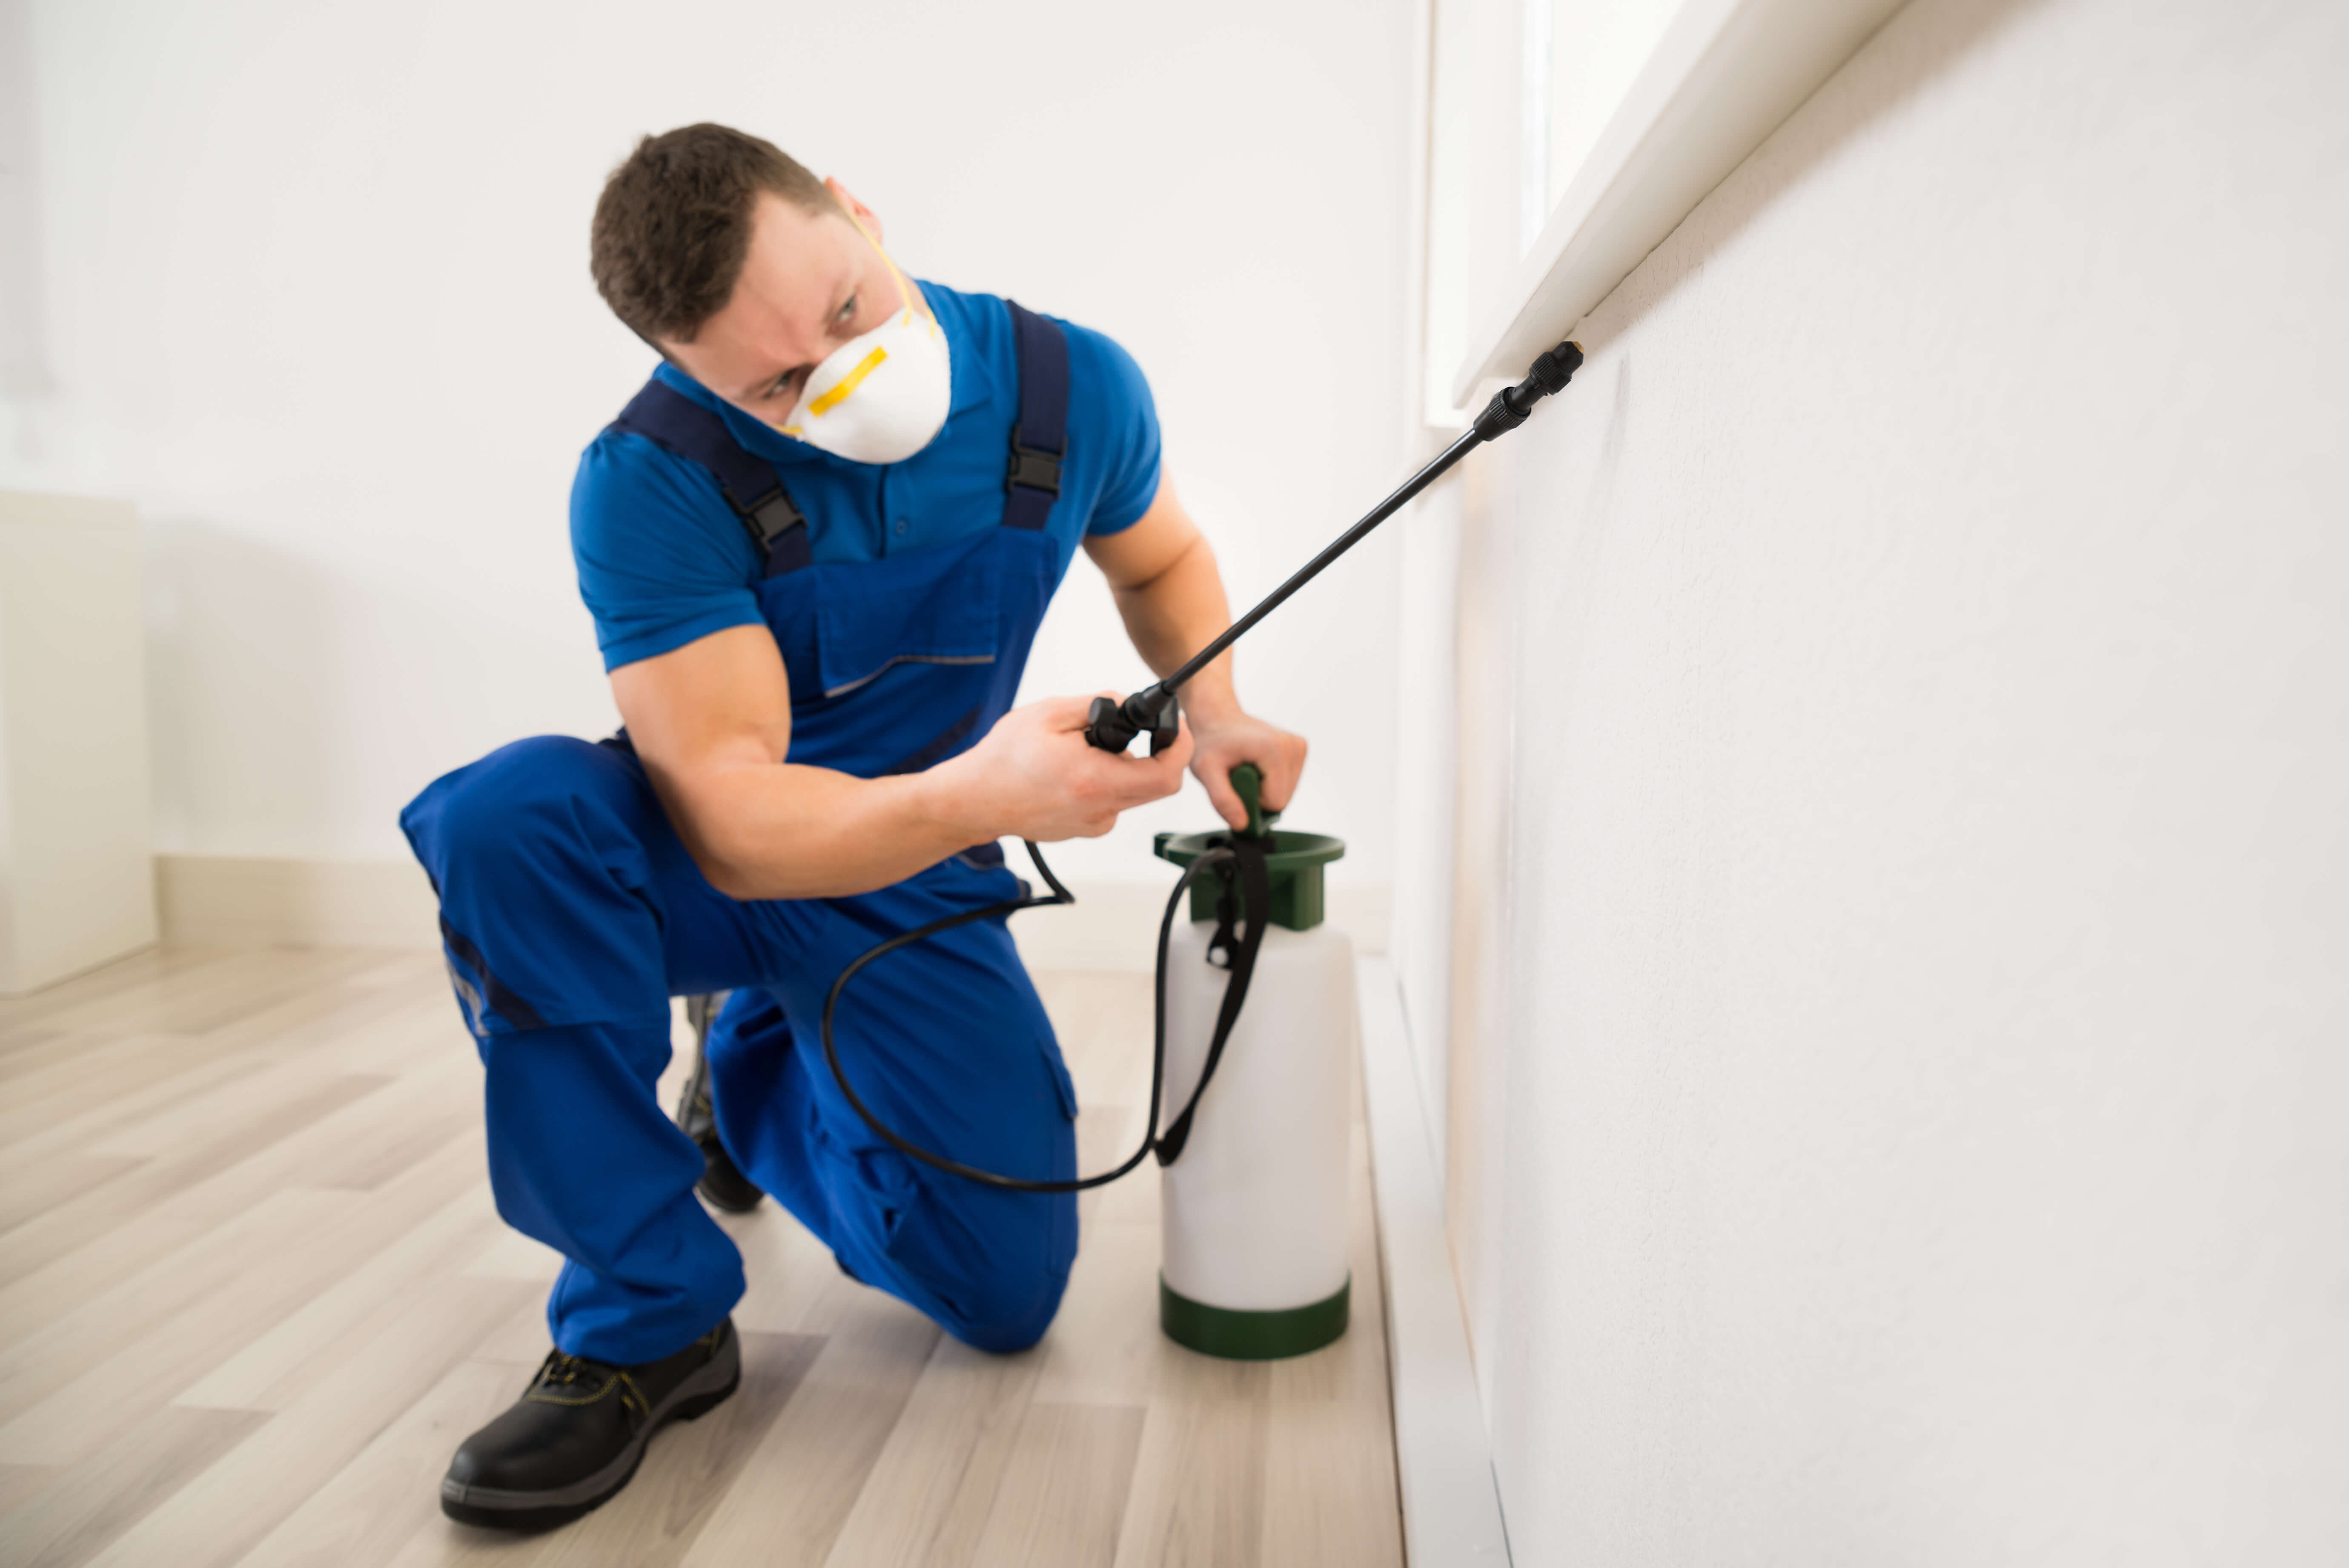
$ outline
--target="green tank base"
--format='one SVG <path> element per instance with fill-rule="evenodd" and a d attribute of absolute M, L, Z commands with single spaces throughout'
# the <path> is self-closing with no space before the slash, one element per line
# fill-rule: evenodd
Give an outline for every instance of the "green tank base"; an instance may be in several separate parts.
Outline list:
<path fill-rule="evenodd" d="M 1345 1334 L 1349 1323 L 1350 1279 L 1330 1296 L 1312 1303 L 1283 1310 L 1256 1311 L 1220 1308 L 1194 1301 L 1169 1288 L 1162 1275 L 1160 1295 L 1162 1330 L 1170 1339 L 1197 1352 L 1227 1359 L 1272 1360 L 1304 1355 L 1332 1344 Z"/>

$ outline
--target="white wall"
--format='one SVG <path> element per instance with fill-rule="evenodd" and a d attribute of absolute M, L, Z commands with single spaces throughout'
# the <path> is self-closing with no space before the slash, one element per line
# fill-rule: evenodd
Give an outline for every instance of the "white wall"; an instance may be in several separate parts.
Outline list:
<path fill-rule="evenodd" d="M 1413 567 L 1408 615 L 1454 627 L 1454 685 L 1405 716 L 1406 749 L 1457 731 L 1454 842 L 1397 873 L 1402 908 L 1457 863 L 1448 1098 L 1452 1220 L 1516 1563 L 2339 1563 L 2349 1557 L 2349 564 L 2348 396 L 2349 13 L 2324 0 L 1915 0 L 1626 282 L 1579 335 L 1591 358 L 1572 388 L 1457 484 L 1457 576 Z"/>
<path fill-rule="evenodd" d="M 30 85 L 0 119 L 4 258 L 26 254 L 1 292 L 0 484 L 129 495 L 150 524 L 158 846 L 168 851 L 353 859 L 404 856 L 395 813 L 432 775 L 524 733 L 606 733 L 616 722 L 568 560 L 564 506 L 575 454 L 642 380 L 648 358 L 596 300 L 586 275 L 586 223 L 603 176 L 641 133 L 705 118 L 743 125 L 844 180 L 884 215 L 895 254 L 919 274 L 1019 298 L 1119 336 L 1154 379 L 1175 483 L 1213 534 L 1236 597 L 1268 588 L 1396 478 L 1404 400 L 1411 27 L 1409 1 L 1182 7 L 563 4 L 375 5 L 9 0 L 7 86 Z M 1315 744 L 1299 820 L 1350 840 L 1339 884 L 1383 883 L 1391 833 L 1392 543 L 1379 541 L 1252 639 L 1240 662 L 1244 697 Z M 1092 569 L 1081 560 L 1037 648 L 1031 693 L 1132 687 L 1143 680 Z M 1207 820 L 1196 790 L 1060 857 L 1072 876 L 1155 880 L 1149 831 Z"/>

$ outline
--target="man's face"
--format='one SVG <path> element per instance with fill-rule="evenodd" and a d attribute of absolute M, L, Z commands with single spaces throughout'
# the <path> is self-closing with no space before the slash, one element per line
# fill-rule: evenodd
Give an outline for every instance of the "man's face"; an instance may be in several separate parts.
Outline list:
<path fill-rule="evenodd" d="M 725 306 L 700 327 L 690 343 L 661 338 L 657 346 L 688 374 L 748 414 L 780 429 L 791 421 L 807 378 L 823 359 L 844 343 L 881 325 L 904 306 L 896 277 L 878 250 L 879 221 L 833 180 L 826 184 L 874 237 L 871 244 L 843 213 L 811 212 L 771 193 L 761 192 L 754 209 L 751 236 L 741 274 Z M 914 308 L 927 313 L 916 289 Z"/>

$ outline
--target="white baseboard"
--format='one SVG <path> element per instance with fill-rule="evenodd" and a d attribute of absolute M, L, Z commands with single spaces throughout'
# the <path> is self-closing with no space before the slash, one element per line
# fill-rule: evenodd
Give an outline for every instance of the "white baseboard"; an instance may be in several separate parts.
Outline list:
<path fill-rule="evenodd" d="M 437 900 L 423 871 L 413 861 L 341 861 L 316 859 L 166 855 L 157 857 L 157 888 L 163 940 L 168 942 L 222 946 L 353 946 L 435 948 L 439 945 Z"/>
<path fill-rule="evenodd" d="M 231 946 L 364 946 L 437 948 L 437 902 L 423 871 L 408 860 L 361 861 L 171 855 L 157 858 L 157 884 L 163 940 L 171 942 Z M 1146 972 L 1153 968 L 1157 925 L 1173 882 L 1076 882 L 1077 908 L 1024 912 L 1012 926 L 1030 969 Z M 1359 953 L 1384 953 L 1390 901 L 1385 887 L 1331 887 L 1328 898 L 1330 921 L 1350 935 Z"/>
<path fill-rule="evenodd" d="M 1503 1568 L 1510 1562 L 1497 1484 L 1445 1229 L 1443 1196 L 1417 1075 L 1413 1066 L 1402 994 L 1394 968 L 1382 958 L 1365 958 L 1356 968 L 1365 1095 L 1380 1232 L 1392 1404 L 1407 1563 L 1417 1568 Z"/>

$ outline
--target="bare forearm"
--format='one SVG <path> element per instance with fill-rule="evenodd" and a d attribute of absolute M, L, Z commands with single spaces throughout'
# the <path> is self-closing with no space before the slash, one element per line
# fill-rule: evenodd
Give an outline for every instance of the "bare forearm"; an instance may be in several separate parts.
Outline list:
<path fill-rule="evenodd" d="M 1164 478 L 1146 514 L 1124 530 L 1088 538 L 1085 547 L 1110 584 L 1132 641 L 1163 680 L 1194 656 L 1230 625 L 1229 610 L 1212 548 Z M 1197 746 L 1192 763 L 1216 810 L 1235 827 L 1246 826 L 1249 816 L 1230 782 L 1231 772 L 1243 762 L 1256 764 L 1263 773 L 1265 806 L 1284 809 L 1301 773 L 1307 746 L 1302 739 L 1247 715 L 1237 703 L 1227 651 L 1185 683 L 1180 698 Z"/>
<path fill-rule="evenodd" d="M 1213 550 L 1201 535 L 1170 566 L 1146 583 L 1115 590 L 1115 601 L 1132 642 L 1154 672 L 1162 677 L 1172 673 L 1230 624 L 1228 605 Z M 1183 707 L 1198 720 L 1210 722 L 1237 711 L 1230 652 L 1225 653 L 1185 684 L 1182 693 Z"/>
<path fill-rule="evenodd" d="M 749 763 L 704 772 L 688 788 L 661 787 L 672 818 L 708 879 L 721 891 L 740 900 L 843 897 L 887 887 L 993 835 L 971 821 L 923 774 L 867 780 L 827 769 L 786 763 Z"/>
<path fill-rule="evenodd" d="M 1100 753 L 1084 741 L 1088 698 L 1070 697 L 1024 704 L 995 722 L 974 745 L 922 773 L 864 779 L 828 769 L 789 763 L 792 734 L 789 687 L 777 644 L 762 625 L 718 631 L 667 653 L 621 666 L 612 672 L 614 694 L 639 759 L 689 854 L 713 886 L 739 900 L 844 897 L 892 885 L 974 845 L 1014 836 L 1042 842 L 1107 833 L 1122 810 L 1174 794 L 1193 750 L 1187 733 L 1164 755 L 1143 760 Z"/>

